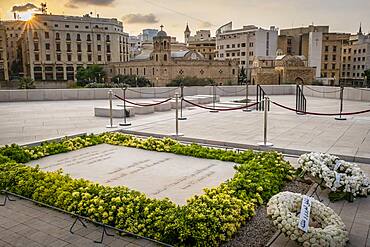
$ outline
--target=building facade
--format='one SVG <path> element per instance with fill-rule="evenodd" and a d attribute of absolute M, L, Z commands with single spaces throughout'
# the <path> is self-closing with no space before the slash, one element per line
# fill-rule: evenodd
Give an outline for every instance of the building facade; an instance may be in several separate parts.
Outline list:
<path fill-rule="evenodd" d="M 185 48 L 184 50 L 172 49 L 171 37 L 162 30 L 153 39 L 153 48 L 151 51 L 147 50 L 136 56 L 132 61 L 124 62 L 112 63 L 106 66 L 106 69 L 109 82 L 115 75 L 133 75 L 142 76 L 150 80 L 153 84 L 153 86 L 165 86 L 173 80 L 179 77 L 189 77 L 208 78 L 212 79 L 218 83 L 227 84 L 236 84 L 238 77 L 238 65 L 232 61 L 211 61 L 207 59 L 200 53 Z"/>
<path fill-rule="evenodd" d="M 214 60 L 216 56 L 216 39 L 215 37 L 211 37 L 211 33 L 210 30 L 198 30 L 194 36 L 191 36 L 191 32 L 188 25 L 187 24 L 184 34 L 185 43 L 187 44 L 187 48 L 190 50 L 201 53 L 206 59 L 210 60 Z"/>
<path fill-rule="evenodd" d="M 342 75 L 342 47 L 349 41 L 350 34 L 346 33 L 329 33 L 329 26 L 318 26 L 310 25 L 307 27 L 301 27 L 289 29 L 281 29 L 278 41 L 278 49 L 282 51 L 284 54 L 293 55 L 302 55 L 308 58 L 308 66 L 316 68 L 315 76 L 317 80 L 319 80 L 328 85 L 338 85 Z"/>
<path fill-rule="evenodd" d="M 0 23 L 0 81 L 8 81 L 9 79 L 8 68 L 7 41 L 7 37 L 6 30 L 5 26 Z"/>
<path fill-rule="evenodd" d="M 253 66 L 251 74 L 251 80 L 252 84 L 270 85 L 277 84 L 312 84 L 315 78 L 315 69 L 307 66 L 307 62 L 304 56 L 280 55 L 282 56 L 270 57 L 257 57 L 254 59 Z"/>
<path fill-rule="evenodd" d="M 355 84 L 361 85 L 362 82 L 365 81 L 365 76 L 364 72 L 370 69 L 370 34 L 363 34 L 360 26 L 359 32 L 355 35 L 351 36 L 348 42 L 342 46 L 342 71 L 341 73 L 342 77 L 342 81 L 346 81 L 351 80 L 349 81 L 358 82 Z"/>
<path fill-rule="evenodd" d="M 275 27 L 271 27 L 270 30 L 259 28 L 253 25 L 245 26 L 240 29 L 232 29 L 232 24 L 228 23 L 226 28 L 222 27 L 217 31 L 216 38 L 216 60 L 236 60 L 239 64 L 240 68 L 245 67 L 247 74 L 247 78 L 250 79 L 251 68 L 252 68 L 255 57 L 262 56 L 276 56 L 277 47 L 278 31 Z"/>
<path fill-rule="evenodd" d="M 350 34 L 342 33 L 323 33 L 322 43 L 321 70 L 321 78 L 328 78 L 330 82 L 329 85 L 338 85 L 341 75 L 342 65 L 342 49 L 343 45 L 347 43 L 350 37 Z"/>
<path fill-rule="evenodd" d="M 98 64 L 103 65 L 112 62 L 121 62 L 128 61 L 129 57 L 128 50 L 128 35 L 123 32 L 122 22 L 117 21 L 117 19 L 97 18 L 86 15 L 82 17 L 40 14 L 35 14 L 33 18 L 26 22 L 24 29 L 18 41 L 18 52 L 21 56 L 24 76 L 30 77 L 35 80 L 75 80 L 76 73 L 79 67 L 86 67 L 87 65 Z"/>
<path fill-rule="evenodd" d="M 21 60 L 21 53 L 18 52 L 18 43 L 25 29 L 26 22 L 25 21 L 17 20 L 13 20 L 9 21 L 4 21 L 2 22 L 6 30 L 7 42 L 6 51 L 7 49 L 8 66 L 8 70 L 9 78 L 13 76 L 15 77 L 19 76 L 23 76 Z"/>

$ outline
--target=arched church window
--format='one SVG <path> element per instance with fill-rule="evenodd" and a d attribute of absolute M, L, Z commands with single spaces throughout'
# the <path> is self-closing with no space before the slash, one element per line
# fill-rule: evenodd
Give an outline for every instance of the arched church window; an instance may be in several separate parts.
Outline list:
<path fill-rule="evenodd" d="M 167 61 L 167 54 L 164 54 L 164 61 Z"/>
<path fill-rule="evenodd" d="M 156 61 L 158 61 L 158 54 L 156 54 Z"/>

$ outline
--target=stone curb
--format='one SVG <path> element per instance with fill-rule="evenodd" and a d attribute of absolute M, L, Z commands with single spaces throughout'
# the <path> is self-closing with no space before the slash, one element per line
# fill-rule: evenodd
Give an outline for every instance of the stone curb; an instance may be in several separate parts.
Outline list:
<path fill-rule="evenodd" d="M 274 147 L 263 147 L 256 145 L 238 143 L 218 141 L 216 140 L 211 140 L 196 138 L 180 136 L 176 137 L 169 135 L 160 134 L 145 132 L 136 131 L 128 130 L 122 130 L 121 128 L 120 132 L 133 135 L 149 137 L 151 136 L 157 138 L 171 137 L 172 138 L 182 142 L 196 143 L 225 148 L 236 149 L 243 149 L 241 150 L 251 149 L 259 151 L 266 151 L 271 150 L 275 151 L 280 152 L 286 155 L 299 156 L 305 153 L 309 152 L 309 151 L 294 149 L 289 149 Z M 346 161 L 351 162 L 356 162 L 361 163 L 370 164 L 370 158 L 366 157 L 343 155 L 333 153 L 333 155 L 337 156 Z"/>

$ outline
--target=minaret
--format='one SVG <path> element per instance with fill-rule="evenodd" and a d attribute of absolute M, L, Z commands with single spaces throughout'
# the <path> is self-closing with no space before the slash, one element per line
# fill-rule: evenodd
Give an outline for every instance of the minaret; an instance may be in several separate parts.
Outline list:
<path fill-rule="evenodd" d="M 358 35 L 362 35 L 363 34 L 362 31 L 362 23 L 360 21 L 360 25 Z"/>
<path fill-rule="evenodd" d="M 186 28 L 184 32 L 184 38 L 186 45 L 188 43 L 191 33 L 191 32 L 189 28 L 188 24 L 187 22 Z"/>

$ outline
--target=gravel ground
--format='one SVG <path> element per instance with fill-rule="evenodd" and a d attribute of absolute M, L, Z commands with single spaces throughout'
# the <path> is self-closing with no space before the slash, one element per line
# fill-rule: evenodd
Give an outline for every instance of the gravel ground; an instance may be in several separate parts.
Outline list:
<path fill-rule="evenodd" d="M 267 217 L 266 210 L 266 206 L 260 206 L 256 211 L 256 215 L 242 227 L 239 230 L 236 234 L 235 237 L 226 243 L 225 243 L 220 246 L 227 247 L 256 247 L 265 246 L 277 230 L 273 225 L 271 221 Z M 311 185 L 306 183 L 296 180 L 285 185 L 282 191 L 292 191 L 292 192 L 305 194 L 309 189 Z"/>

